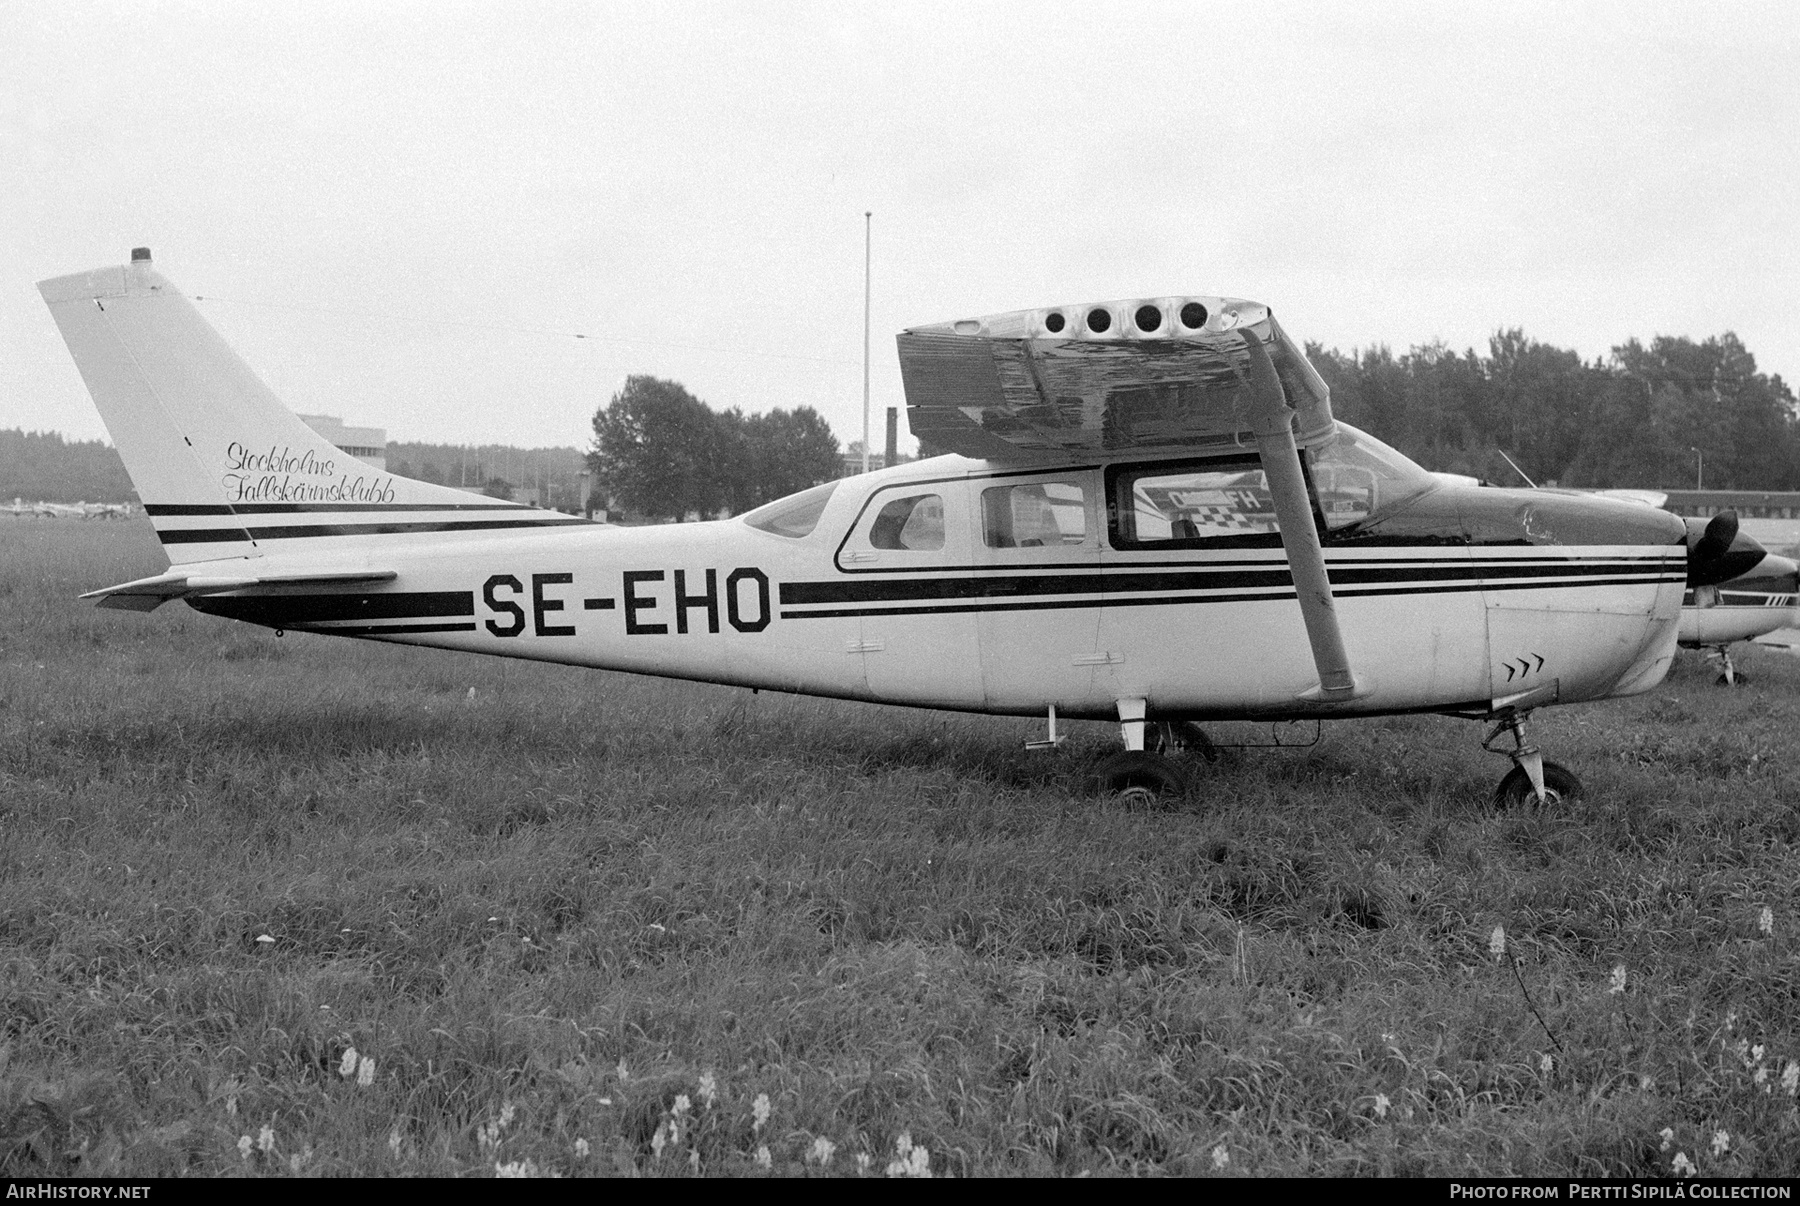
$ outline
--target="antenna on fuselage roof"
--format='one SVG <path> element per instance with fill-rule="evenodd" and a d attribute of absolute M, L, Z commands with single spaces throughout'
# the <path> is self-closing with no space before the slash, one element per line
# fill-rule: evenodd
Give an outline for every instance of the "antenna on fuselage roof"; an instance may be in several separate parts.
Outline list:
<path fill-rule="evenodd" d="M 1497 449 L 1500 454 L 1519 476 L 1526 482 L 1527 486 L 1533 489 L 1538 489 L 1537 485 L 1517 464 L 1503 449 Z"/>

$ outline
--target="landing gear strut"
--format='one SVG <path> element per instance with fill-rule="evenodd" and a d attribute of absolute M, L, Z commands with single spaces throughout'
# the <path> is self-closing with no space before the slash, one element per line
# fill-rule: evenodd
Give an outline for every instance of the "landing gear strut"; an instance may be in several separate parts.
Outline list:
<path fill-rule="evenodd" d="M 1147 722 L 1145 699 L 1121 699 L 1117 704 L 1120 721 L 1120 735 L 1127 749 L 1103 759 L 1092 771 L 1092 780 L 1102 795 L 1112 795 L 1131 808 L 1148 808 L 1186 795 L 1187 777 L 1180 765 L 1165 755 L 1184 749 L 1194 750 L 1209 761 L 1217 761 L 1218 753 L 1199 726 L 1181 722 Z"/>
<path fill-rule="evenodd" d="M 1525 728 L 1526 713 L 1510 713 L 1497 721 L 1482 742 L 1482 748 L 1488 752 L 1506 754 L 1514 763 L 1514 768 L 1500 782 L 1492 799 L 1497 809 L 1509 809 L 1533 803 L 1552 805 L 1574 800 L 1582 794 L 1582 785 L 1577 777 L 1561 765 L 1544 760 L 1538 747 L 1529 743 Z M 1496 749 L 1493 743 L 1504 734 L 1510 734 L 1516 747 L 1510 750 Z"/>

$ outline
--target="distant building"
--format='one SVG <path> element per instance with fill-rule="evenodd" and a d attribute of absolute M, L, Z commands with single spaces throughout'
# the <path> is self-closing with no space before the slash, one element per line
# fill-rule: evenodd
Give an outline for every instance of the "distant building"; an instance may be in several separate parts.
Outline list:
<path fill-rule="evenodd" d="M 1781 492 L 1722 490 L 1667 490 L 1663 508 L 1677 515 L 1685 517 L 1706 518 L 1728 509 L 1735 510 L 1741 518 L 1774 519 L 1800 519 L 1800 492 Z"/>
<path fill-rule="evenodd" d="M 860 450 L 841 452 L 843 476 L 852 476 L 862 473 L 862 454 Z M 887 467 L 885 457 L 880 453 L 872 453 L 869 458 L 869 467 L 871 471 Z"/>
<path fill-rule="evenodd" d="M 386 470 L 386 434 L 383 428 L 346 426 L 340 417 L 302 414 L 297 416 L 322 437 L 344 452 L 380 470 Z"/>

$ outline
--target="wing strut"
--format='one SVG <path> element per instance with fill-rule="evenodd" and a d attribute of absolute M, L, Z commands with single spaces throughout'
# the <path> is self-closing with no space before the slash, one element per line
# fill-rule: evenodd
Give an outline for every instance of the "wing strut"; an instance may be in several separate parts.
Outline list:
<path fill-rule="evenodd" d="M 1290 408 L 1266 347 L 1253 333 L 1239 333 L 1247 350 L 1250 382 L 1257 404 L 1254 431 L 1320 682 L 1300 698 L 1327 701 L 1346 701 L 1365 694 L 1352 674 L 1336 612 L 1332 591 L 1293 432 L 1294 409 Z"/>

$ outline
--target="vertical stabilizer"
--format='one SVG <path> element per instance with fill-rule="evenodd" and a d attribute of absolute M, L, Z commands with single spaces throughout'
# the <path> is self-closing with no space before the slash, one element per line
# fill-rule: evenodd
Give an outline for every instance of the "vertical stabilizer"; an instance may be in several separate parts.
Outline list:
<path fill-rule="evenodd" d="M 39 282 L 44 297 L 172 562 L 183 563 L 259 555 L 274 549 L 316 548 L 321 541 L 575 522 L 568 517 L 375 470 L 327 442 L 286 408 L 178 289 L 153 268 L 146 249 L 137 249 L 131 263 Z"/>

